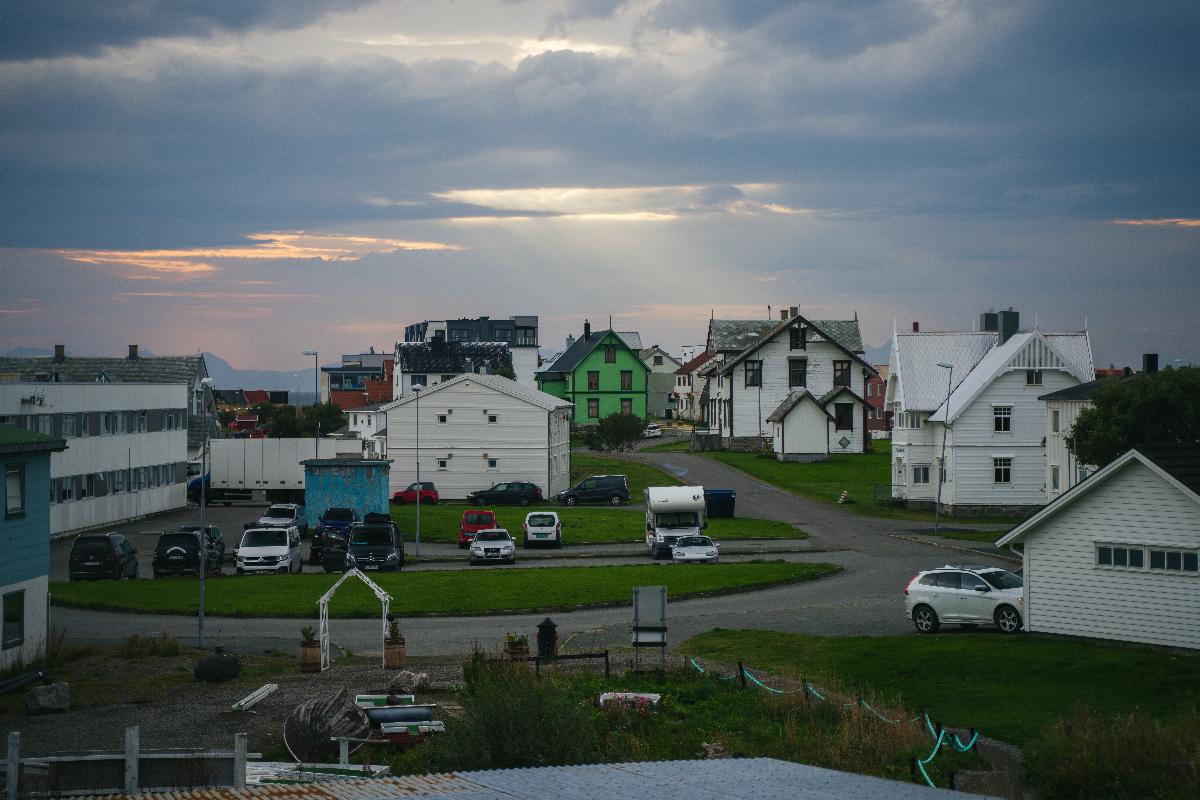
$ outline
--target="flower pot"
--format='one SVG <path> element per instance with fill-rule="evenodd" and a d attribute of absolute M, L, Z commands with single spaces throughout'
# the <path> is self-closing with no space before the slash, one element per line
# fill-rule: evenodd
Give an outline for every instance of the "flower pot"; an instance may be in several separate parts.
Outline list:
<path fill-rule="evenodd" d="M 516 662 L 523 662 L 528 660 L 530 653 L 528 641 L 508 641 L 505 646 L 505 655 L 508 660 Z"/>
<path fill-rule="evenodd" d="M 406 643 L 404 637 L 396 639 L 386 639 L 384 646 L 384 669 L 400 669 L 404 667 L 406 662 Z"/>
<path fill-rule="evenodd" d="M 319 672 L 321 669 L 321 654 L 319 642 L 301 642 L 300 647 L 299 656 L 300 668 L 301 672 Z"/>

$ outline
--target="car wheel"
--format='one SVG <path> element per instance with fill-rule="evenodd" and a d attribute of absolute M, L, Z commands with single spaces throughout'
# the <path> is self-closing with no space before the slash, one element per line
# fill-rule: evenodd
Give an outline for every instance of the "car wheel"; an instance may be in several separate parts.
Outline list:
<path fill-rule="evenodd" d="M 394 505 L 401 506 L 405 505 L 405 500 L 401 497 L 395 497 L 391 500 Z"/>
<path fill-rule="evenodd" d="M 521 497 L 519 501 L 519 505 L 523 507 L 530 505 L 531 500 L 527 497 Z"/>
<path fill-rule="evenodd" d="M 623 500 L 620 495 L 613 494 L 609 499 L 609 501 L 612 506 L 618 506 L 622 504 Z"/>
<path fill-rule="evenodd" d="M 577 506 L 578 502 L 577 498 L 573 496 L 570 496 L 565 499 L 565 505 L 572 507 Z"/>
<path fill-rule="evenodd" d="M 1022 619 L 1020 613 L 1011 606 L 1005 605 L 998 608 L 995 613 L 995 622 L 998 628 L 1005 634 L 1014 634 L 1020 631 L 1023 625 Z"/>
<path fill-rule="evenodd" d="M 425 505 L 431 505 L 435 503 L 432 497 L 427 496 L 421 499 L 421 503 Z"/>
<path fill-rule="evenodd" d="M 561 549 L 563 545 L 562 542 L 561 535 L 556 537 L 554 545 L 555 549 Z"/>
<path fill-rule="evenodd" d="M 920 633 L 933 633 L 937 631 L 941 625 L 937 615 L 932 608 L 926 605 L 919 605 L 912 611 L 912 618 L 914 625 Z"/>

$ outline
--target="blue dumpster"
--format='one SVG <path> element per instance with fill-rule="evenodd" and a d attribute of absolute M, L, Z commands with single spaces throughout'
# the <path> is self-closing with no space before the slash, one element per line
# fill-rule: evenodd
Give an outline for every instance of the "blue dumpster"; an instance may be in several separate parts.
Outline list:
<path fill-rule="evenodd" d="M 735 513 L 736 491 L 731 489 L 709 489 L 704 491 L 707 517 L 734 517 Z"/>

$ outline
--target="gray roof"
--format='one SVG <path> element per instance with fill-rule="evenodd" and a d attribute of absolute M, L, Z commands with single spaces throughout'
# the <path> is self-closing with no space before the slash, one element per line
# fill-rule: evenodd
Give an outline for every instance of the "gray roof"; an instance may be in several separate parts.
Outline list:
<path fill-rule="evenodd" d="M 574 406 L 571 402 L 528 387 L 504 377 L 487 374 L 468 374 L 460 375 L 422 390 L 421 396 L 427 398 L 431 395 L 457 385 L 465 381 L 474 381 L 481 385 L 549 411 Z M 417 393 L 410 393 L 399 399 L 386 404 L 376 410 L 385 412 L 393 408 L 416 401 Z"/>
<path fill-rule="evenodd" d="M 1111 381 L 1115 383 L 1134 377 L 1133 375 L 1122 375 L 1120 376 L 1107 377 L 1083 383 L 1043 395 L 1037 398 L 1042 401 L 1078 401 L 1090 399 L 1091 395 L 1099 386 L 1104 385 Z"/>
<path fill-rule="evenodd" d="M 781 321 L 771 320 L 715 320 L 710 320 L 708 348 L 711 352 L 734 351 L 741 351 L 757 343 L 777 328 Z M 853 353 L 864 353 L 859 321 L 855 320 L 808 320 L 811 324 L 825 333 L 838 344 Z"/>
<path fill-rule="evenodd" d="M 203 354 L 187 356 L 141 356 L 137 358 L 69 356 L 58 362 L 52 356 L 0 356 L 0 373 L 20 373 L 22 381 L 38 380 L 40 375 L 50 375 L 55 382 L 95 382 L 99 380 L 121 383 L 185 383 L 191 385 L 196 379 L 209 377 Z"/>
<path fill-rule="evenodd" d="M 512 364 L 511 354 L 506 343 L 490 342 L 449 341 L 397 342 L 398 369 L 403 373 L 434 374 L 462 373 L 467 371 L 466 359 L 471 359 L 472 370 L 484 364 L 491 370 L 503 366 L 511 368 Z"/>
<path fill-rule="evenodd" d="M 800 389 L 802 390 L 790 392 L 783 402 L 767 417 L 767 422 L 780 422 L 784 420 L 789 413 L 801 403 L 804 399 L 808 399 L 818 406 L 827 416 L 831 416 L 828 411 L 807 389 Z"/>
<path fill-rule="evenodd" d="M 589 336 L 579 338 L 552 363 L 540 370 L 540 374 L 547 375 L 553 373 L 564 374 L 573 371 L 595 348 L 607 335 L 612 334 L 622 341 L 633 353 L 636 358 L 640 350 L 640 336 L 638 340 L 639 347 L 634 347 L 629 344 L 628 332 L 617 332 L 608 329 L 591 333 Z"/>

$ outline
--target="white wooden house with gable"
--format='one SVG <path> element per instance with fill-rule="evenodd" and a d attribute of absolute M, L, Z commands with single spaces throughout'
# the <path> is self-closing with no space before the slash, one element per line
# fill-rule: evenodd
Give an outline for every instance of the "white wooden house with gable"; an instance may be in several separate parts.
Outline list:
<path fill-rule="evenodd" d="M 1045 502 L 1046 484 L 1045 405 L 1040 396 L 1095 379 L 1090 342 L 1087 332 L 1017 332 L 1017 314 L 1012 310 L 1000 313 L 1002 330 L 941 333 L 894 333 L 886 400 L 894 416 L 892 456 L 892 494 L 912 506 L 932 506 L 940 495 L 944 512 L 965 514 L 1016 514 L 1033 512 Z M 939 469 L 945 437 L 945 470 Z"/>
<path fill-rule="evenodd" d="M 717 424 L 724 447 L 731 450 L 760 450 L 766 441 L 780 460 L 808 461 L 825 459 L 829 453 L 861 453 L 865 450 L 866 426 L 864 394 L 867 378 L 876 371 L 862 356 L 857 321 L 811 321 L 790 310 L 783 319 L 756 337 L 757 341 L 722 363 L 719 373 Z"/>

